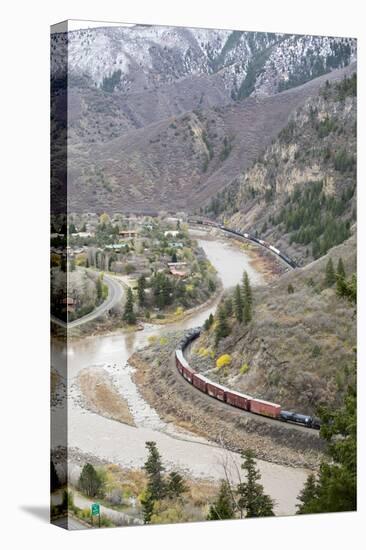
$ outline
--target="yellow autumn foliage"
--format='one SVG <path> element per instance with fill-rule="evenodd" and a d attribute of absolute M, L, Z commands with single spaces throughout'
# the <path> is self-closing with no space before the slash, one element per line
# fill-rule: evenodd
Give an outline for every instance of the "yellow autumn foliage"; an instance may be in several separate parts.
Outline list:
<path fill-rule="evenodd" d="M 227 366 L 231 364 L 232 359 L 230 355 L 228 354 L 223 354 L 217 359 L 216 364 L 217 368 L 220 369 L 225 366 Z"/>

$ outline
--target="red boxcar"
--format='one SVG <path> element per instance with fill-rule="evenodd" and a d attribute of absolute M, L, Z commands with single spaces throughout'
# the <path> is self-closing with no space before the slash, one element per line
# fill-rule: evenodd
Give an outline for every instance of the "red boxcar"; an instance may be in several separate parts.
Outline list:
<path fill-rule="evenodd" d="M 250 405 L 250 411 L 254 413 L 266 416 L 275 418 L 279 417 L 281 410 L 281 406 L 273 403 L 258 399 L 252 398 Z"/>
<path fill-rule="evenodd" d="M 251 397 L 232 390 L 227 390 L 226 393 L 226 402 L 231 405 L 239 408 L 245 410 L 250 410 L 250 403 L 252 398 Z"/>
<path fill-rule="evenodd" d="M 225 401 L 225 397 L 227 389 L 227 388 L 218 384 L 215 384 L 211 382 L 207 382 L 207 394 L 211 396 L 222 401 Z"/>
<path fill-rule="evenodd" d="M 183 364 L 183 362 L 185 362 L 182 351 L 180 350 L 176 350 L 175 355 L 176 362 L 176 366 L 181 374 L 182 374 Z"/>
<path fill-rule="evenodd" d="M 188 366 L 183 366 L 182 373 L 183 377 L 188 381 L 191 383 L 192 383 L 195 372 L 193 369 Z"/>
<path fill-rule="evenodd" d="M 195 373 L 193 377 L 193 385 L 203 392 L 206 393 L 207 393 L 207 383 L 208 381 L 203 375 Z"/>

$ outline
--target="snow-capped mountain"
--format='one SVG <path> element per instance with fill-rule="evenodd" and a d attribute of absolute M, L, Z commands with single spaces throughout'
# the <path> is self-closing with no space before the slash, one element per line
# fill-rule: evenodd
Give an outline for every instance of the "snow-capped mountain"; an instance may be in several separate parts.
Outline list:
<path fill-rule="evenodd" d="M 67 43 L 68 67 L 72 84 L 73 78 L 86 80 L 89 85 L 111 91 L 127 93 L 158 89 L 162 86 L 188 77 L 204 75 L 219 75 L 229 97 L 236 99 L 258 94 L 269 95 L 304 82 L 334 69 L 343 67 L 356 59 L 356 40 L 351 38 L 337 38 L 236 31 L 135 25 L 131 27 L 105 27 L 77 30 L 64 34 L 53 34 L 51 38 L 52 58 L 52 74 L 57 77 L 64 68 L 63 60 L 57 54 L 61 50 L 60 43 Z"/>

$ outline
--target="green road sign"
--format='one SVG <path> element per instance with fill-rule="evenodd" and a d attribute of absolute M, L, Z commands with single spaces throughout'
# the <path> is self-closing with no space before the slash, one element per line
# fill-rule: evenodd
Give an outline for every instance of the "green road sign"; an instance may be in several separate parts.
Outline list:
<path fill-rule="evenodd" d="M 92 516 L 99 515 L 100 513 L 100 505 L 97 503 L 93 503 L 91 506 L 91 510 Z"/>

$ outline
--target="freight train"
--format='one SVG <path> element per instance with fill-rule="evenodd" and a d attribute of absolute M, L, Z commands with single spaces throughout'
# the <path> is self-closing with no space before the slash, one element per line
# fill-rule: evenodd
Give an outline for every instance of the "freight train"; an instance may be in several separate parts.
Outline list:
<path fill-rule="evenodd" d="M 299 424 L 309 428 L 320 429 L 320 420 L 316 417 L 283 410 L 279 404 L 274 403 L 253 397 L 230 389 L 220 384 L 213 382 L 203 375 L 198 373 L 190 366 L 183 353 L 187 346 L 201 334 L 201 326 L 188 331 L 184 337 L 179 343 L 175 352 L 175 360 L 177 369 L 184 379 L 202 392 L 216 399 L 234 407 L 259 415 L 269 417 L 284 422 L 289 422 Z"/>
<path fill-rule="evenodd" d="M 187 221 L 194 223 L 207 226 L 219 228 L 221 230 L 225 232 L 251 241 L 268 249 L 275 254 L 281 258 L 287 264 L 294 269 L 298 267 L 297 263 L 291 258 L 272 245 L 266 241 L 246 232 L 241 232 L 237 230 L 229 228 L 221 224 L 219 224 L 210 220 L 192 218 Z"/>

